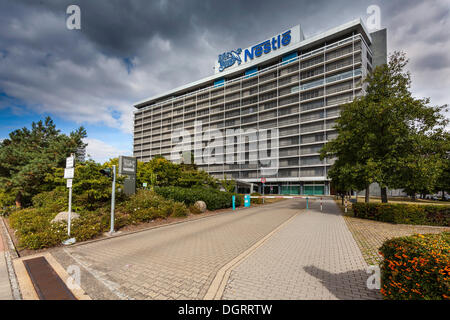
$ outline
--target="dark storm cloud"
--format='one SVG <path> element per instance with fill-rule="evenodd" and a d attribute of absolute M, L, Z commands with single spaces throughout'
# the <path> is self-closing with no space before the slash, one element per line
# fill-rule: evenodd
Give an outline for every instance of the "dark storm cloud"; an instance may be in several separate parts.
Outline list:
<path fill-rule="evenodd" d="M 382 25 L 388 27 L 389 50 L 404 49 L 412 60 L 411 67 L 417 76 L 418 94 L 431 96 L 441 103 L 449 98 L 448 93 L 443 93 L 442 86 L 449 85 L 446 75 L 448 63 L 443 54 L 449 50 L 448 27 L 448 6 L 445 1 L 324 1 L 301 1 L 295 0 L 279 1 L 209 1 L 205 0 L 125 1 L 64 1 L 1 1 L 0 9 L 0 91 L 11 97 L 25 102 L 30 109 L 51 112 L 78 121 L 100 121 L 130 131 L 132 104 L 137 101 L 212 74 L 212 67 L 218 54 L 231 48 L 244 47 L 300 23 L 307 37 L 360 17 L 365 21 L 367 7 L 372 4 L 380 5 Z M 66 9 L 72 3 L 81 7 L 81 30 L 68 31 L 65 26 Z M 427 46 L 431 49 L 425 50 L 419 46 Z M 3 102 L 0 109 L 8 104 Z"/>

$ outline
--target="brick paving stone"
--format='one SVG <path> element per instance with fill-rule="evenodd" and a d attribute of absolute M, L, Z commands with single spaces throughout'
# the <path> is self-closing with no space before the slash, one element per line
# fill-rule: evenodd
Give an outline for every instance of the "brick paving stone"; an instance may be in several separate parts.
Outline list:
<path fill-rule="evenodd" d="M 310 209 L 297 216 L 232 270 L 223 294 L 222 299 L 362 299 L 366 296 L 373 299 L 381 299 L 378 290 L 369 290 L 366 286 L 367 276 L 367 265 L 351 233 L 348 229 L 339 209 L 332 200 L 324 200 L 323 212 L 319 211 L 319 202 L 310 202 Z"/>
<path fill-rule="evenodd" d="M 420 226 L 413 225 L 395 224 L 357 218 L 348 216 L 344 216 L 344 219 L 349 229 L 352 233 L 366 261 L 370 265 L 378 265 L 382 258 L 379 254 L 379 249 L 383 243 L 385 241 L 392 238 L 406 236 L 414 234 L 439 233 L 445 231 L 450 231 L 450 227 Z"/>
<path fill-rule="evenodd" d="M 2 236 L 2 231 L 0 228 L 0 300 L 12 300 L 13 298 L 10 284 L 9 275 L 7 267 L 6 259 L 4 251 L 7 250 L 6 246 L 3 241 Z"/>
<path fill-rule="evenodd" d="M 122 297 L 154 299 L 169 299 L 180 293 L 177 299 L 201 299 L 206 293 L 218 270 L 254 244 L 304 207 L 304 203 L 293 200 L 287 200 L 271 204 L 233 212 L 229 212 L 203 219 L 167 226 L 114 238 L 61 249 L 72 259 L 89 268 L 90 272 L 97 275 L 97 280 L 115 287 Z M 63 255 L 54 254 L 57 259 L 66 259 Z M 89 294 L 89 285 L 82 288 Z M 143 288 L 146 293 L 142 293 Z"/>

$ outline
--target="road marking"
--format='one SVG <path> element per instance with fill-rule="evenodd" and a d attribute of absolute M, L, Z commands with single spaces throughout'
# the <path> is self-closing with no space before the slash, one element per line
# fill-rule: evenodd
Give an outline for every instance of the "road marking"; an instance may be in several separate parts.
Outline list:
<path fill-rule="evenodd" d="M 203 298 L 203 300 L 217 300 L 221 299 L 230 275 L 231 271 L 236 267 L 242 262 L 258 248 L 263 244 L 271 237 L 285 226 L 301 213 L 305 209 L 302 209 L 269 233 L 252 246 L 243 252 L 225 265 L 218 271 L 209 288 L 207 292 Z"/>

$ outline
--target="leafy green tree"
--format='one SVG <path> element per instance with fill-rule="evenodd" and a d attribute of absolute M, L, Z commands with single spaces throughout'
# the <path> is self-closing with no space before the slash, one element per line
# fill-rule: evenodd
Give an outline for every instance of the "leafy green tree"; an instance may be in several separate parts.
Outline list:
<path fill-rule="evenodd" d="M 450 194 L 450 152 L 449 152 L 446 157 L 443 158 L 441 163 L 442 165 L 442 169 L 437 179 L 435 186 L 435 192 L 442 192 L 442 199 L 444 200 L 445 191 L 446 192 Z"/>
<path fill-rule="evenodd" d="M 84 207 L 89 210 L 91 210 L 103 205 L 111 199 L 112 178 L 109 178 L 100 173 L 100 169 L 110 168 L 115 163 L 117 171 L 118 158 L 115 158 L 103 164 L 97 163 L 92 160 L 88 160 L 82 163 L 76 163 L 74 177 L 72 187 L 74 198 L 73 202 L 74 206 Z M 52 172 L 48 173 L 45 178 L 46 183 L 55 187 L 65 187 L 66 183 L 66 179 L 64 179 L 64 168 L 53 168 Z M 116 189 L 117 201 L 119 202 L 123 196 L 119 189 L 123 188 L 123 177 L 116 176 Z"/>
<path fill-rule="evenodd" d="M 224 189 L 228 192 L 235 192 L 236 185 L 236 181 L 232 179 L 227 179 L 226 176 L 224 180 L 220 180 L 220 183 Z"/>
<path fill-rule="evenodd" d="M 32 196 L 40 192 L 52 190 L 53 186 L 42 182 L 47 173 L 51 172 L 54 167 L 64 167 L 66 158 L 72 153 L 76 153 L 77 149 L 85 147 L 82 139 L 86 137 L 86 131 L 82 126 L 68 135 L 62 133 L 58 130 L 50 117 L 46 117 L 45 121 L 32 122 L 31 130 L 25 127 L 14 131 L 9 134 L 9 138 L 3 140 L 0 144 L 0 189 L 9 197 L 14 196 L 17 207 L 30 204 Z"/>
<path fill-rule="evenodd" d="M 367 185 L 372 182 L 377 182 L 381 188 L 382 202 L 387 202 L 387 187 L 394 188 L 409 188 L 411 192 L 423 184 L 423 176 L 427 174 L 432 178 L 437 176 L 438 166 L 432 165 L 433 160 L 439 159 L 445 150 L 444 145 L 445 126 L 448 122 L 442 112 L 447 106 L 429 106 L 430 100 L 414 98 L 410 92 L 411 76 L 405 69 L 408 62 L 404 53 L 395 52 L 390 56 L 388 64 L 377 66 L 372 73 L 367 76 L 364 82 L 366 86 L 366 94 L 349 103 L 342 106 L 340 117 L 337 121 L 336 128 L 338 135 L 336 139 L 326 144 L 322 151 L 322 156 L 335 156 L 343 160 L 336 165 L 346 166 L 358 171 L 363 184 Z M 414 161 L 415 157 L 421 157 L 422 161 Z M 420 174 L 415 173 L 418 169 Z"/>
<path fill-rule="evenodd" d="M 138 185 L 142 185 L 142 183 L 149 183 L 153 186 L 177 186 L 186 187 L 205 186 L 216 187 L 216 180 L 206 172 L 202 170 L 198 170 L 195 165 L 189 164 L 176 164 L 160 156 L 156 156 L 148 162 L 138 162 L 137 175 L 137 181 Z"/>

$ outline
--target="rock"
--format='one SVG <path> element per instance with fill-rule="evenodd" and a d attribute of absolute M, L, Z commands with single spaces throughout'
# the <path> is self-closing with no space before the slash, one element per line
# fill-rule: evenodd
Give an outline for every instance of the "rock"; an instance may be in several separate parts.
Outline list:
<path fill-rule="evenodd" d="M 57 214 L 54 219 L 51 220 L 51 223 L 57 223 L 63 221 L 67 222 L 68 220 L 68 212 L 61 212 Z M 71 219 L 72 221 L 77 219 L 79 218 L 79 214 L 74 212 L 72 212 L 71 215 Z"/>
<path fill-rule="evenodd" d="M 203 201 L 196 201 L 194 205 L 194 207 L 200 211 L 202 213 L 206 211 L 207 207 L 205 202 Z"/>

